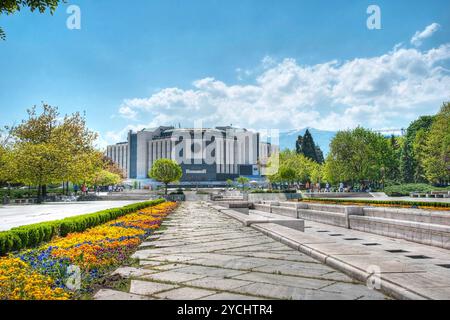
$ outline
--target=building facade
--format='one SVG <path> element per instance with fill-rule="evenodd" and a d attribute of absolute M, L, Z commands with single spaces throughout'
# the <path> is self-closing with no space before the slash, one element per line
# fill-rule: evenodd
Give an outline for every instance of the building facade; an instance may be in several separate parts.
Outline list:
<path fill-rule="evenodd" d="M 262 167 L 266 164 L 270 156 L 278 150 L 278 146 L 262 141 L 259 133 L 231 127 L 217 127 L 213 129 L 176 129 L 172 127 L 159 127 L 135 132 L 129 132 L 128 141 L 107 147 L 106 155 L 120 167 L 128 179 L 147 179 L 149 171 L 156 160 L 164 158 L 174 160 L 181 165 L 183 172 L 182 182 L 199 182 L 224 181 L 242 176 L 260 176 Z"/>

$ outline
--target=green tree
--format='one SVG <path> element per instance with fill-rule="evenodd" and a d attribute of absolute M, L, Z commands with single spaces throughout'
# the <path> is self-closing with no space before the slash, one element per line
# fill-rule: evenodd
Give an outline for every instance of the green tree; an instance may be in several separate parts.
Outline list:
<path fill-rule="evenodd" d="M 89 185 L 96 186 L 108 186 L 120 184 L 122 180 L 121 176 L 115 173 L 110 172 L 106 170 L 100 170 L 93 176 L 91 180 L 87 181 Z"/>
<path fill-rule="evenodd" d="M 10 195 L 10 184 L 14 182 L 16 175 L 17 177 L 15 163 L 13 159 L 13 155 L 11 149 L 12 144 L 11 137 L 12 128 L 6 127 L 2 131 L 0 128 L 0 185 L 7 183 L 8 189 L 8 195 Z"/>
<path fill-rule="evenodd" d="M 408 128 L 404 143 L 402 149 L 400 164 L 400 168 L 401 178 L 402 182 L 406 183 L 410 183 L 423 182 L 424 173 L 421 169 L 419 165 L 419 156 L 414 153 L 414 149 L 413 145 L 416 138 L 417 133 L 421 130 L 428 132 L 434 120 L 434 116 L 423 116 L 416 120 L 412 122 Z"/>
<path fill-rule="evenodd" d="M 389 146 L 391 158 L 386 160 L 388 163 L 386 170 L 386 178 L 389 184 L 395 184 L 401 182 L 400 167 L 400 161 L 403 143 L 404 140 L 403 137 L 397 137 L 392 134 L 389 140 Z"/>
<path fill-rule="evenodd" d="M 331 181 L 336 182 L 339 180 L 353 183 L 358 182 L 362 183 L 366 181 L 373 182 L 383 182 L 387 169 L 392 165 L 391 161 L 394 157 L 392 150 L 389 146 L 388 140 L 381 135 L 360 127 L 353 130 L 343 131 L 338 132 L 330 144 L 330 151 L 324 171 L 325 177 Z"/>
<path fill-rule="evenodd" d="M 316 183 L 320 183 L 323 181 L 324 175 L 324 166 L 317 163 L 315 163 L 312 165 L 311 176 L 311 182 Z"/>
<path fill-rule="evenodd" d="M 245 189 L 245 185 L 249 183 L 250 180 L 246 177 L 241 176 L 239 177 L 238 177 L 237 181 L 240 185 L 241 183 L 242 189 L 243 190 Z"/>
<path fill-rule="evenodd" d="M 319 145 L 316 145 L 315 149 L 316 155 L 316 162 L 320 163 L 318 164 L 323 164 L 325 160 L 324 157 L 323 153 Z"/>
<path fill-rule="evenodd" d="M 14 142 L 12 149 L 12 162 L 14 163 L 16 175 L 15 180 L 21 183 L 38 187 L 38 201 L 40 202 L 45 195 L 46 185 L 70 180 L 74 182 L 86 180 L 101 168 L 99 160 L 101 159 L 99 152 L 94 149 L 93 143 L 98 135 L 87 129 L 85 119 L 78 113 L 67 116 L 61 119 L 58 108 L 43 104 L 42 113 L 38 114 L 35 106 L 28 111 L 28 119 L 13 129 L 12 134 Z"/>
<path fill-rule="evenodd" d="M 312 160 L 317 161 L 316 148 L 316 146 L 312 137 L 308 129 L 307 129 L 303 138 L 301 149 L 302 149 L 302 154 L 306 157 Z"/>
<path fill-rule="evenodd" d="M 429 182 L 434 183 L 446 182 L 450 181 L 450 103 L 444 103 L 439 113 L 437 114 L 426 138 L 422 137 L 420 143 L 424 141 L 425 146 L 420 149 L 420 158 L 419 160 L 424 169 L 425 175 Z"/>
<path fill-rule="evenodd" d="M 321 150 L 319 146 L 314 143 L 314 140 L 309 130 L 308 128 L 303 136 L 299 136 L 296 142 L 296 153 L 298 154 L 302 154 L 306 157 L 310 159 L 319 163 L 323 163 L 324 162 L 324 158 L 323 153 Z"/>
<path fill-rule="evenodd" d="M 278 172 L 268 177 L 271 183 L 302 182 L 310 181 L 312 172 L 317 165 L 318 167 L 318 163 L 306 157 L 302 154 L 298 154 L 294 151 L 289 150 L 285 150 L 279 154 L 279 168 Z"/>
<path fill-rule="evenodd" d="M 148 174 L 150 178 L 162 183 L 165 185 L 165 192 L 166 196 L 167 194 L 168 183 L 176 182 L 180 180 L 182 176 L 182 170 L 179 164 L 175 161 L 168 159 L 157 159 Z"/>
<path fill-rule="evenodd" d="M 299 135 L 296 141 L 296 152 L 297 154 L 301 154 L 302 152 L 303 136 Z"/>
<path fill-rule="evenodd" d="M 293 183 L 298 180 L 297 178 L 297 174 L 294 168 L 290 167 L 286 165 L 282 165 L 279 170 L 279 174 L 280 180 L 284 182 L 288 182 L 289 184 Z"/>
<path fill-rule="evenodd" d="M 232 187 L 234 183 L 233 180 L 229 179 L 227 179 L 226 182 L 227 185 L 230 189 Z"/>
<path fill-rule="evenodd" d="M 67 0 L 2 0 L 0 3 L 0 15 L 5 14 L 10 15 L 15 13 L 19 11 L 25 7 L 27 7 L 33 12 L 37 10 L 41 13 L 44 13 L 48 9 L 52 15 L 60 3 L 65 3 Z M 6 37 L 5 33 L 0 26 L 0 39 L 5 39 Z"/>

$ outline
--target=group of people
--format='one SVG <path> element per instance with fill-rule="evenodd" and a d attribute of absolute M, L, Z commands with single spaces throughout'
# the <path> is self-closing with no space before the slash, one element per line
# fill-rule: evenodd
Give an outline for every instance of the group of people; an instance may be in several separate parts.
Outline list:
<path fill-rule="evenodd" d="M 110 186 L 112 185 L 108 186 L 108 191 L 109 193 L 116 192 L 122 192 L 124 191 L 124 187 L 122 186 Z"/>
<path fill-rule="evenodd" d="M 101 192 L 110 192 L 108 193 L 117 192 L 123 192 L 125 187 L 121 186 L 112 186 L 104 187 L 100 186 L 90 187 L 84 184 L 80 185 L 82 186 L 74 185 L 73 187 L 75 195 L 78 195 L 79 192 L 81 192 L 81 195 L 87 195 L 90 193 L 95 193 L 99 194 Z"/>
<path fill-rule="evenodd" d="M 330 192 L 330 187 L 329 183 L 326 183 L 325 189 L 322 189 L 320 183 L 311 183 L 308 181 L 307 183 L 306 181 L 305 187 L 306 191 L 311 193 L 316 192 Z"/>
<path fill-rule="evenodd" d="M 327 181 L 324 188 L 321 187 L 323 186 L 319 183 L 315 183 L 306 182 L 305 187 L 306 191 L 311 193 L 314 192 L 331 192 L 332 190 L 330 185 Z M 340 182 L 338 187 L 337 190 L 333 188 L 333 191 L 340 192 L 352 192 L 356 191 L 363 192 L 370 192 L 370 187 L 369 187 L 364 184 L 363 184 L 357 188 L 356 188 L 352 186 L 347 186 L 342 182 Z"/>

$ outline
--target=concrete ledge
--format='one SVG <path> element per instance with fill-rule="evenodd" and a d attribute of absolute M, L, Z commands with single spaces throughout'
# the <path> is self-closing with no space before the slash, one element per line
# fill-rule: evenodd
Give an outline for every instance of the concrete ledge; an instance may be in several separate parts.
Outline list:
<path fill-rule="evenodd" d="M 298 217 L 298 212 L 296 208 L 282 207 L 273 206 L 272 208 L 271 206 L 271 213 L 273 213 L 289 217 L 297 219 Z"/>
<path fill-rule="evenodd" d="M 309 220 L 331 225 L 338 226 L 346 228 L 348 227 L 347 219 L 346 215 L 342 213 L 327 212 L 323 211 L 311 210 L 298 209 L 298 217 L 307 220 Z"/>
<path fill-rule="evenodd" d="M 271 217 L 260 215 L 253 213 L 249 215 L 242 213 L 233 209 L 225 209 L 221 208 L 223 209 L 217 210 L 220 212 L 243 223 L 245 226 L 249 227 L 254 224 L 262 224 L 271 223 L 286 227 L 294 230 L 303 232 L 305 224 L 304 225 L 304 220 L 296 219 L 290 219 L 288 218 L 282 219 L 275 217 Z"/>
<path fill-rule="evenodd" d="M 256 204 L 256 202 L 253 206 L 255 210 L 262 211 L 270 213 L 271 211 L 271 206 L 267 204 Z"/>

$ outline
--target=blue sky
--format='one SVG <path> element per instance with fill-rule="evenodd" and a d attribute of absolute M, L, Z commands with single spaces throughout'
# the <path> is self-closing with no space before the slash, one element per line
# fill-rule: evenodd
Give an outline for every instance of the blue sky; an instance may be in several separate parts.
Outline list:
<path fill-rule="evenodd" d="M 206 125 L 232 124 L 250 127 L 289 129 L 307 127 L 335 130 L 360 125 L 377 128 L 403 127 L 418 115 L 436 112 L 443 100 L 450 99 L 450 4 L 449 0 L 405 1 L 324 0 L 320 1 L 230 0 L 132 0 L 127 2 L 112 0 L 69 0 L 68 4 L 61 6 L 54 15 L 23 12 L 15 15 L 0 17 L 0 24 L 7 33 L 7 41 L 0 42 L 0 124 L 9 124 L 24 118 L 26 108 L 44 101 L 59 106 L 62 112 L 86 111 L 90 128 L 100 132 L 104 143 L 122 140 L 125 130 L 160 124 L 165 125 L 174 124 L 191 125 L 194 120 L 202 119 Z M 366 9 L 371 3 L 380 6 L 382 15 L 382 30 L 368 30 L 366 26 Z M 76 3 L 81 9 L 81 30 L 67 30 L 66 25 L 66 7 Z M 414 34 L 422 32 L 433 23 L 438 25 L 435 31 L 425 34 L 421 45 L 410 43 Z"/>

